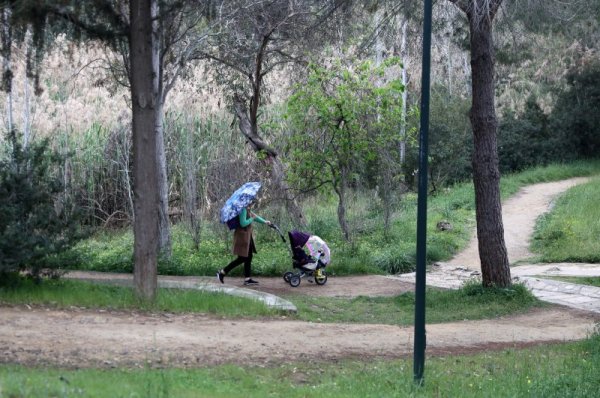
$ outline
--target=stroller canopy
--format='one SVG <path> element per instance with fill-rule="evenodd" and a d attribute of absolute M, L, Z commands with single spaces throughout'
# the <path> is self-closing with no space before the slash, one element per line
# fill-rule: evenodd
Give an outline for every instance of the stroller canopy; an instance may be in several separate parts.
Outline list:
<path fill-rule="evenodd" d="M 288 232 L 288 237 L 289 235 L 290 242 L 292 249 L 298 247 L 302 248 L 306 243 L 310 237 L 310 235 L 306 233 L 300 231 L 294 230 Z"/>
<path fill-rule="evenodd" d="M 311 235 L 300 231 L 294 230 L 287 233 L 290 239 L 290 243 L 293 253 L 296 248 L 306 248 L 311 256 L 315 258 L 319 257 L 319 252 L 321 252 L 320 261 L 327 265 L 330 261 L 330 250 L 326 243 L 319 237 L 315 235 Z"/>

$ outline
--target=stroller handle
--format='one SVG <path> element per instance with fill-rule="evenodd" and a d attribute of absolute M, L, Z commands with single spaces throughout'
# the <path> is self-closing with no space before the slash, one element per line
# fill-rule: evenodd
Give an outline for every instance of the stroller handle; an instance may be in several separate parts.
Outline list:
<path fill-rule="evenodd" d="M 276 230 L 284 243 L 286 243 L 286 240 L 284 236 L 279 228 L 276 224 L 271 223 L 270 226 L 272 229 Z"/>

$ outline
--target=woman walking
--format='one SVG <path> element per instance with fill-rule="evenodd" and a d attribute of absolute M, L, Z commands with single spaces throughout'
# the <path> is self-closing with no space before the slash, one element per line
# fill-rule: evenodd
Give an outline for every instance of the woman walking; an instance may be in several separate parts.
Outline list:
<path fill-rule="evenodd" d="M 270 226 L 272 223 L 253 213 L 249 210 L 250 205 L 241 210 L 238 216 L 239 225 L 235 228 L 232 253 L 238 257 L 232 261 L 224 268 L 217 272 L 217 278 L 223 284 L 225 276 L 232 270 L 240 264 L 244 264 L 244 274 L 245 278 L 244 285 L 258 285 L 258 282 L 251 278 L 251 266 L 253 254 L 257 252 L 253 237 L 253 223 L 256 222 Z"/>

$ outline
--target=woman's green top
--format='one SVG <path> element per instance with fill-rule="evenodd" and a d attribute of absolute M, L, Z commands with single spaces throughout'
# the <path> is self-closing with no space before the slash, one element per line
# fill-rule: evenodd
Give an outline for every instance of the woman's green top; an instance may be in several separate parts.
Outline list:
<path fill-rule="evenodd" d="M 239 215 L 239 222 L 241 227 L 246 227 L 252 223 L 254 221 L 256 221 L 260 223 L 265 224 L 266 222 L 263 218 L 257 215 L 254 216 L 256 217 L 248 217 L 248 213 L 246 208 L 243 208 Z"/>

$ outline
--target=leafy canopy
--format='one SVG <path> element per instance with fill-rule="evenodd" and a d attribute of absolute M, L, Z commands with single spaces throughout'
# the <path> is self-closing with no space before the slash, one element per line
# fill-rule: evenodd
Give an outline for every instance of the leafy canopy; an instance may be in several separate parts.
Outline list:
<path fill-rule="evenodd" d="M 345 178 L 349 177 L 351 173 L 357 173 L 371 162 L 376 162 L 382 149 L 394 144 L 398 138 L 397 133 L 401 124 L 402 94 L 405 88 L 401 81 L 395 78 L 386 79 L 386 75 L 395 67 L 399 67 L 401 63 L 399 58 L 393 56 L 378 66 L 367 60 L 356 65 L 344 66 L 341 61 L 333 61 L 327 66 L 309 64 L 309 74 L 306 82 L 296 87 L 288 102 L 287 116 L 295 132 L 291 135 L 287 158 L 289 162 L 293 180 L 302 189 L 310 189 L 330 183 L 337 190 Z"/>

